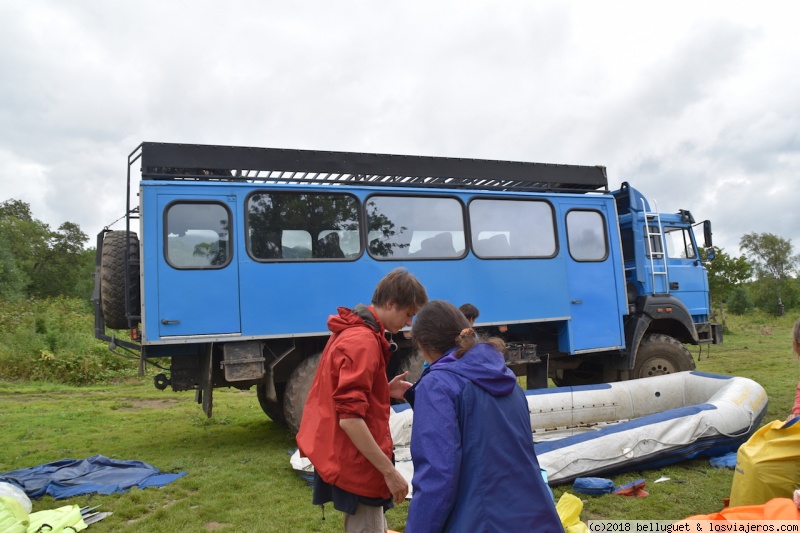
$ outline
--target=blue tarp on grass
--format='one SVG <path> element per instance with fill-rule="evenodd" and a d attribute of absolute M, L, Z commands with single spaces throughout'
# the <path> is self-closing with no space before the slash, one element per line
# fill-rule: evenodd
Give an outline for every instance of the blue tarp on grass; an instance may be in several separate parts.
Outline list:
<path fill-rule="evenodd" d="M 144 462 L 131 460 L 114 460 L 98 454 L 83 460 L 65 459 L 29 468 L 0 473 L 0 480 L 15 484 L 25 491 L 29 498 L 37 499 L 47 495 L 60 499 L 91 493 L 110 494 L 117 492 L 125 492 L 134 487 L 141 489 L 149 487 L 161 487 L 185 475 L 187 472 L 173 473 L 163 473 L 156 468 Z"/>

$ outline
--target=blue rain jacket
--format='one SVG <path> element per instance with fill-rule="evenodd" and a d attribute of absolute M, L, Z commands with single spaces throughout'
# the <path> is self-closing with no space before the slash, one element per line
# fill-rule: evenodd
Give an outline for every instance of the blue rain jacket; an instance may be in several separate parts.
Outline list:
<path fill-rule="evenodd" d="M 411 440 L 411 453 L 414 467 L 413 492 L 405 532 L 410 533 L 435 532 L 508 532 L 514 531 L 564 532 L 550 492 L 542 478 L 534 450 L 528 407 L 524 392 L 517 384 L 515 375 L 506 366 L 502 355 L 490 344 L 478 344 L 457 360 L 450 352 L 430 366 L 406 395 L 414 410 L 414 419 Z"/>

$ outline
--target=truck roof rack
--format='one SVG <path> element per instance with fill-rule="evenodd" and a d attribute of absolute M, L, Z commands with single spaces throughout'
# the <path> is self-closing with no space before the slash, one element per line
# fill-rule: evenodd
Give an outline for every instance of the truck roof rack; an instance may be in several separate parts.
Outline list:
<path fill-rule="evenodd" d="M 608 192 L 608 182 L 605 167 L 421 156 L 263 148 L 144 142 L 129 156 L 129 166 L 141 157 L 141 171 L 143 180 L 218 181 L 265 183 L 285 182 L 333 185 L 340 184 L 399 187 L 425 187 L 486 190 L 571 192 Z"/>

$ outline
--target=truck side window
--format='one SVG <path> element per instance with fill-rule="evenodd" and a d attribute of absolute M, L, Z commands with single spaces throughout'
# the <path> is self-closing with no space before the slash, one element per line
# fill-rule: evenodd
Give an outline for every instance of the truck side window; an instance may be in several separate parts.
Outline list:
<path fill-rule="evenodd" d="M 502 258 L 517 257 L 542 258 L 555 256 L 557 252 L 553 208 L 548 202 L 539 200 L 511 200 L 475 199 L 469 205 L 472 245 L 474 253 L 480 258 Z"/>
<path fill-rule="evenodd" d="M 444 197 L 394 196 L 372 195 L 366 202 L 366 211 L 368 227 L 368 250 L 371 256 L 377 259 L 455 259 L 463 256 L 465 252 L 465 240 L 463 206 L 457 199 Z"/>
<path fill-rule="evenodd" d="M 644 227 L 643 232 L 647 256 L 659 259 L 663 259 L 664 254 L 662 244 L 660 231 L 658 225 L 649 225 Z"/>
<path fill-rule="evenodd" d="M 667 227 L 665 230 L 665 239 L 667 250 L 667 256 L 671 258 L 696 259 L 697 254 L 689 232 L 686 228 Z"/>
<path fill-rule="evenodd" d="M 265 261 L 280 261 L 353 259 L 360 255 L 361 249 L 359 234 L 358 201 L 354 196 L 347 194 L 312 194 L 288 192 L 256 192 L 247 198 L 247 228 L 248 250 L 253 259 Z"/>
<path fill-rule="evenodd" d="M 227 207 L 222 204 L 213 202 L 177 202 L 168 206 L 165 215 L 165 251 L 167 262 L 173 267 L 183 269 L 214 268 L 222 268 L 230 262 L 232 254 L 230 248 L 231 215 Z"/>
<path fill-rule="evenodd" d="M 570 210 L 566 216 L 566 222 L 569 252 L 575 261 L 604 261 L 608 255 L 608 248 L 605 219 L 600 211 L 588 210 Z"/>

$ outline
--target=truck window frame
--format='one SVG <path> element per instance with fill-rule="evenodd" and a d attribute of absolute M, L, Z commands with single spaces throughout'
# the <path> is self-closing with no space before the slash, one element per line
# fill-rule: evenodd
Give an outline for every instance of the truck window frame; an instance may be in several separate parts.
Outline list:
<path fill-rule="evenodd" d="M 322 262 L 342 262 L 355 261 L 363 255 L 364 251 L 363 239 L 361 233 L 364 226 L 360 199 L 353 193 L 342 191 L 311 191 L 305 190 L 299 191 L 258 189 L 247 194 L 245 198 L 243 210 L 247 255 L 255 261 L 261 263 Z M 350 207 L 351 214 L 356 218 L 341 221 L 341 224 L 355 224 L 356 228 L 328 227 L 320 231 L 316 237 L 310 233 L 310 224 L 303 227 L 295 227 L 288 224 L 276 227 L 277 231 L 304 232 L 308 233 L 310 246 L 307 257 L 301 256 L 283 257 L 283 233 L 281 233 L 280 251 L 281 257 L 262 257 L 253 252 L 253 228 L 250 217 L 253 198 L 260 195 L 273 196 L 340 197 L 353 201 Z M 340 231 L 355 231 L 355 241 L 358 245 L 358 250 L 348 255 L 342 247 Z M 318 247 L 324 247 L 331 251 L 337 246 L 341 256 L 335 252 L 334 255 L 314 256 L 313 238 L 318 240 Z M 331 234 L 335 234 L 340 238 L 331 240 L 325 239 Z"/>
<path fill-rule="evenodd" d="M 558 234 L 558 223 L 556 217 L 556 211 L 553 203 L 544 198 L 517 198 L 480 195 L 471 199 L 468 205 L 469 226 L 470 230 L 470 243 L 473 254 L 480 259 L 492 260 L 501 259 L 550 259 L 558 256 L 560 249 Z M 514 253 L 514 242 L 509 237 L 512 233 L 512 229 L 517 229 L 519 235 L 531 235 L 536 241 L 543 233 L 541 225 L 533 225 L 536 231 L 526 232 L 531 228 L 523 227 L 518 220 L 510 219 L 507 224 L 493 228 L 475 227 L 482 219 L 473 212 L 473 206 L 478 205 L 483 202 L 522 203 L 527 204 L 541 204 L 549 208 L 549 217 L 546 217 L 550 225 L 552 238 L 552 254 L 524 254 Z M 498 243 L 480 243 L 482 241 L 494 238 L 508 231 L 505 239 L 496 239 Z M 497 209 L 494 211 L 502 216 L 509 215 L 510 211 L 503 209 Z M 508 248 L 508 254 L 494 252 L 486 253 L 492 249 L 501 250 Z M 495 233 L 490 237 L 480 238 L 481 233 Z"/>
<path fill-rule="evenodd" d="M 565 215 L 565 227 L 567 238 L 567 245 L 570 256 L 574 260 L 578 262 L 602 262 L 608 259 L 609 255 L 609 248 L 607 222 L 605 215 L 600 210 L 587 208 L 574 208 L 568 210 Z M 603 257 L 583 258 L 576 257 L 573 248 L 572 232 L 570 230 L 570 216 L 574 213 L 590 213 L 598 215 L 600 218 L 602 233 Z M 593 227 L 597 227 L 596 223 Z"/>
<path fill-rule="evenodd" d="M 427 260 L 444 261 L 460 260 L 466 257 L 468 253 L 468 230 L 464 203 L 459 197 L 447 194 L 440 195 L 412 194 L 393 194 L 385 192 L 377 192 L 369 195 L 363 202 L 364 219 L 365 223 L 364 229 L 365 247 L 367 254 L 375 261 L 414 261 Z M 454 206 L 460 211 L 460 217 L 453 213 L 449 219 L 452 225 L 452 229 L 424 229 L 424 222 L 431 222 L 430 218 L 420 224 L 421 217 L 409 215 L 410 210 L 403 210 L 401 215 L 408 215 L 415 225 L 411 227 L 411 235 L 407 242 L 394 243 L 387 240 L 381 244 L 388 244 L 390 250 L 407 248 L 407 252 L 400 254 L 394 253 L 390 256 L 382 256 L 377 253 L 373 242 L 381 238 L 371 238 L 372 231 L 370 227 L 371 219 L 374 215 L 370 215 L 371 203 L 377 198 L 408 201 L 420 200 L 444 202 L 455 202 Z M 413 232 L 421 232 L 432 234 L 415 243 Z M 463 249 L 459 250 L 457 236 L 457 232 L 461 233 Z M 452 254 L 435 252 L 443 249 L 447 251 L 449 247 L 453 250 Z M 420 253 L 426 245 L 423 243 L 428 243 L 429 253 Z M 409 228 L 401 223 L 396 223 L 392 227 Z M 422 210 L 426 213 L 434 213 L 434 208 Z M 413 244 L 419 245 L 420 249 L 410 250 Z M 445 236 L 449 232 L 449 237 Z"/>
<path fill-rule="evenodd" d="M 664 238 L 667 258 L 671 259 L 692 260 L 696 260 L 699 258 L 697 248 L 693 240 L 693 233 L 688 227 L 672 225 L 664 225 Z M 678 232 L 680 232 L 683 247 L 674 246 L 679 242 L 672 237 Z M 689 248 L 691 248 L 692 255 L 688 255 Z M 685 255 L 680 256 L 681 252 Z"/>
<path fill-rule="evenodd" d="M 163 248 L 162 252 L 165 262 L 171 267 L 178 270 L 216 270 L 225 268 L 232 262 L 234 254 L 233 236 L 235 231 L 232 213 L 229 207 L 224 203 L 220 201 L 210 200 L 200 200 L 178 199 L 168 203 L 164 209 L 163 214 Z M 219 264 L 197 265 L 181 265 L 172 260 L 170 252 L 170 214 L 175 207 L 180 206 L 190 206 L 193 205 L 213 205 L 222 207 L 227 217 L 227 228 L 222 228 L 227 230 L 227 235 L 225 255 L 225 261 Z M 182 232 L 185 236 L 186 231 L 196 230 L 187 228 L 187 230 Z M 180 230 L 174 234 L 180 236 Z M 209 227 L 207 231 L 215 231 Z M 223 242 L 222 238 L 217 242 Z"/>

